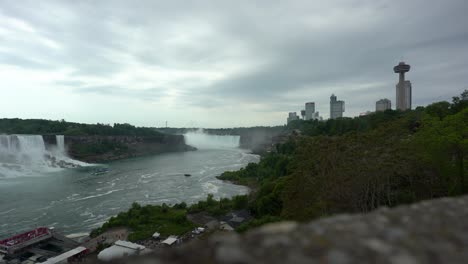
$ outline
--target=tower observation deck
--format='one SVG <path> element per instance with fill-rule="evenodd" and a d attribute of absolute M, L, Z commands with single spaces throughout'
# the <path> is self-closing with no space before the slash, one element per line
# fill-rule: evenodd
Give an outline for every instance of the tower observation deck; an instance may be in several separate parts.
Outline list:
<path fill-rule="evenodd" d="M 399 64 L 394 67 L 394 72 L 399 74 L 399 81 L 397 85 L 396 86 L 396 109 L 403 111 L 411 109 L 412 93 L 412 91 L 411 82 L 405 80 L 405 73 L 410 71 L 410 66 L 404 62 L 400 62 Z"/>

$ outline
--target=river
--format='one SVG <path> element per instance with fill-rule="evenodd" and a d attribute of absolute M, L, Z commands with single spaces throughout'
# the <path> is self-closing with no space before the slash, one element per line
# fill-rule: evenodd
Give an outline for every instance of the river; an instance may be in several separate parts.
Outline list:
<path fill-rule="evenodd" d="M 204 199 L 211 193 L 217 198 L 248 193 L 247 188 L 218 180 L 214 177 L 225 171 L 238 169 L 251 162 L 258 162 L 259 157 L 236 147 L 239 138 L 202 135 L 198 134 L 186 135 L 187 144 L 198 146 L 198 151 L 172 153 L 117 161 L 105 164 L 110 172 L 99 175 L 92 175 L 93 166 L 73 169 L 46 170 L 32 175 L 0 178 L 0 238 L 41 226 L 52 226 L 66 235 L 84 233 L 99 226 L 110 217 L 128 209 L 134 201 L 143 204 L 172 204 L 184 201 L 189 204 Z M 188 178 L 185 174 L 192 174 Z"/>

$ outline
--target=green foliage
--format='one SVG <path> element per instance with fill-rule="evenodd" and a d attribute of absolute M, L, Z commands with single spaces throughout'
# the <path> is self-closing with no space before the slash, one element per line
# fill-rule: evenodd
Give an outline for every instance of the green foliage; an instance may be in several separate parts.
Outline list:
<path fill-rule="evenodd" d="M 91 237 L 95 237 L 114 227 L 128 227 L 132 231 L 129 236 L 129 241 L 135 241 L 151 237 L 154 232 L 159 232 L 162 236 L 175 235 L 181 235 L 192 230 L 195 226 L 186 217 L 187 210 L 181 209 L 181 205 L 170 207 L 165 204 L 161 205 L 148 205 L 142 206 L 136 203 L 133 203 L 131 208 L 126 212 L 119 213 L 117 216 L 112 217 L 101 227 L 93 230 L 90 235 Z"/>
<path fill-rule="evenodd" d="M 297 142 L 296 154 L 291 163 L 292 173 L 287 176 L 281 198 L 283 205 L 281 216 L 288 219 L 305 220 L 331 214 L 347 212 L 366 212 L 381 206 L 393 206 L 405 203 L 412 203 L 420 200 L 467 193 L 466 166 L 467 160 L 466 156 L 468 131 L 468 112 L 466 101 L 459 98 L 452 103 L 444 102 L 432 104 L 425 108 L 421 107 L 414 111 L 401 112 L 389 111 L 355 119 L 340 119 L 323 123 L 311 128 L 306 126 L 299 127 L 307 135 L 311 131 L 318 131 L 319 136 L 303 137 Z"/>
<path fill-rule="evenodd" d="M 94 155 L 98 155 L 106 153 L 111 152 L 115 155 L 123 154 L 128 152 L 129 150 L 128 146 L 120 142 L 107 140 L 99 140 L 101 141 L 96 141 L 92 143 L 87 143 L 75 144 L 73 147 L 73 153 L 76 158 L 93 156 Z"/>
<path fill-rule="evenodd" d="M 441 183 L 444 189 L 448 191 L 447 195 L 453 195 L 466 193 L 468 189 L 466 177 L 468 141 L 468 107 L 455 114 L 442 116 L 439 114 L 435 115 L 431 115 L 432 112 L 424 115 L 422 125 L 419 130 L 415 135 L 415 145 L 419 150 L 419 155 L 426 165 L 434 170 L 440 177 Z"/>
<path fill-rule="evenodd" d="M 79 136 L 88 135 L 99 135 L 116 136 L 120 135 L 131 136 L 152 136 L 161 137 L 164 135 L 154 129 L 143 127 L 136 127 L 129 124 L 120 124 L 116 123 L 112 126 L 107 124 L 83 124 L 71 122 L 67 122 L 64 120 L 56 121 L 37 119 L 5 119 L 0 119 L 0 133 L 11 134 L 58 134 Z"/>
<path fill-rule="evenodd" d="M 284 187 L 284 177 L 292 172 L 290 164 L 296 148 L 296 142 L 290 141 L 277 147 L 277 152 L 269 153 L 263 156 L 258 164 L 254 163 L 250 163 L 246 167 L 234 172 L 226 172 L 217 178 L 224 180 L 229 180 L 241 184 L 247 184 L 258 190 L 252 193 L 252 198 L 248 206 L 250 210 L 255 216 L 259 218 L 266 215 L 270 215 L 279 216 L 282 210 L 282 203 L 281 194 Z"/>
<path fill-rule="evenodd" d="M 219 179 L 233 181 L 233 182 L 242 183 L 248 182 L 248 179 L 254 179 L 257 181 L 261 182 L 266 179 L 278 178 L 284 176 L 288 174 L 288 167 L 291 160 L 291 154 L 287 152 L 280 153 L 279 151 L 275 153 L 269 153 L 264 155 L 261 160 L 258 164 L 254 163 L 249 163 L 246 167 L 234 172 L 230 171 L 225 172 L 218 177 Z M 287 146 L 283 149 L 286 151 L 291 151 Z M 291 142 L 286 144 L 292 144 Z"/>
<path fill-rule="evenodd" d="M 224 198 L 220 199 L 219 201 L 215 200 L 212 194 L 208 194 L 206 201 L 200 201 L 197 203 L 192 205 L 188 208 L 188 212 L 192 213 L 196 213 L 204 211 L 214 216 L 220 216 L 224 215 L 233 210 L 247 209 L 248 203 L 248 196 L 242 195 L 235 196 L 230 199 Z"/>

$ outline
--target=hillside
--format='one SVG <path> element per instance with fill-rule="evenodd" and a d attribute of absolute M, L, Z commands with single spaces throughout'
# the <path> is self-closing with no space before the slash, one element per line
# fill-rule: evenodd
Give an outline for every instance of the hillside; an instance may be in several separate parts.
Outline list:
<path fill-rule="evenodd" d="M 454 97 L 453 103 L 443 102 L 436 103 L 407 112 L 387 111 L 362 117 L 331 120 L 325 122 L 311 121 L 298 121 L 290 125 L 289 129 L 301 130 L 301 135 L 291 136 L 289 141 L 282 145 L 278 145 L 276 151 L 263 156 L 259 164 L 251 164 L 237 172 L 226 172 L 218 178 L 256 187 L 251 195 L 249 207 L 257 219 L 245 226 L 241 230 L 280 219 L 306 221 L 320 217 L 340 213 L 357 213 L 370 211 L 381 206 L 395 206 L 427 199 L 465 194 L 468 190 L 466 175 L 468 143 L 468 101 L 462 100 L 467 94 L 466 90 L 461 97 Z"/>

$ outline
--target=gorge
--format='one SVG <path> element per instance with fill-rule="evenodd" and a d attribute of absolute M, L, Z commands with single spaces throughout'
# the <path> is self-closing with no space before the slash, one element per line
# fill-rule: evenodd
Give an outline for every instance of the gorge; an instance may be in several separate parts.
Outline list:
<path fill-rule="evenodd" d="M 73 151 L 79 142 L 90 144 L 96 140 L 115 140 L 143 153 L 150 153 L 152 139 L 155 147 L 164 146 L 163 141 L 150 138 L 128 137 L 108 137 L 48 136 L 2 135 L 0 143 L 0 167 L 4 176 L 0 178 L 0 238 L 29 229 L 34 225 L 53 226 L 65 234 L 86 233 L 99 226 L 110 217 L 129 208 L 134 201 L 143 204 L 172 204 L 183 202 L 190 204 L 206 198 L 207 194 L 213 194 L 217 199 L 247 193 L 247 188 L 218 180 L 214 177 L 225 171 L 238 169 L 252 162 L 257 162 L 259 157 L 239 148 L 239 137 L 217 136 L 198 134 L 188 134 L 169 138 L 192 144 L 197 147 L 197 151 L 163 153 L 159 155 L 145 155 L 128 159 L 115 160 L 101 164 L 91 164 L 76 160 Z M 102 175 L 92 175 L 97 166 L 107 168 L 109 172 Z M 151 145 L 146 149 L 141 150 L 145 144 Z M 63 166 L 62 161 L 74 166 Z M 192 177 L 184 177 L 185 173 L 190 173 Z M 66 157 L 66 148 L 71 158 Z M 178 146 L 185 147 L 185 143 Z"/>

